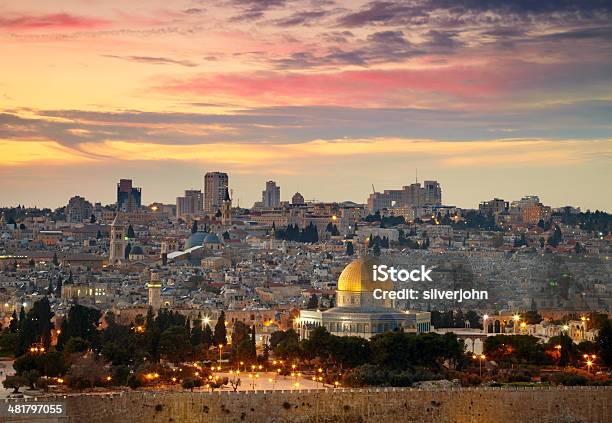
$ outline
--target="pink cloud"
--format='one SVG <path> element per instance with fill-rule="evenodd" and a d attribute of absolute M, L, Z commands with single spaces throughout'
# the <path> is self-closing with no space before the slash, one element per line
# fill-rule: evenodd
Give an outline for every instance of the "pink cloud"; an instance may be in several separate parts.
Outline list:
<path fill-rule="evenodd" d="M 111 22 L 104 19 L 76 16 L 65 13 L 55 13 L 57 14 L 35 15 L 24 15 L 10 18 L 0 17 L 0 29 L 5 29 L 14 31 L 25 30 L 52 29 L 89 29 L 102 27 L 107 25 Z"/>
<path fill-rule="evenodd" d="M 203 96 L 223 96 L 271 104 L 332 105 L 380 105 L 391 104 L 397 106 L 411 104 L 420 100 L 434 101 L 455 99 L 469 101 L 491 98 L 505 89 L 510 78 L 507 72 L 503 75 L 493 69 L 482 67 L 456 67 L 447 68 L 408 70 L 379 70 L 347 71 L 332 73 L 264 73 L 247 75 L 239 74 L 201 75 L 190 78 L 166 80 L 157 87 L 160 91 L 173 94 Z"/>

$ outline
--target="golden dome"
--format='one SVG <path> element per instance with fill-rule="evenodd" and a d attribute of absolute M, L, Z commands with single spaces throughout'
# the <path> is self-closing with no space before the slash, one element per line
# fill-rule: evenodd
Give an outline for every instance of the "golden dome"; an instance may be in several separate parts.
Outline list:
<path fill-rule="evenodd" d="M 384 282 L 373 282 L 373 265 L 379 264 L 378 260 L 368 257 L 364 258 L 358 258 L 347 265 L 342 272 L 338 280 L 337 291 L 362 292 L 371 292 L 378 288 L 385 290 L 392 290 L 392 284 L 390 281 Z"/>

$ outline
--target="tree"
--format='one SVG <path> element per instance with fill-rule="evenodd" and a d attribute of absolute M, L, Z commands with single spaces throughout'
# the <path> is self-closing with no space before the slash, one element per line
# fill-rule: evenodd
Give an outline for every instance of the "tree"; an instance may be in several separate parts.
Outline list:
<path fill-rule="evenodd" d="M 194 319 L 193 327 L 191 330 L 190 337 L 190 341 L 193 347 L 203 344 L 203 334 L 202 323 L 200 319 L 199 318 L 195 320 Z"/>
<path fill-rule="evenodd" d="M 285 358 L 289 358 L 289 359 L 297 357 L 300 353 L 299 336 L 292 328 L 285 331 L 277 331 L 272 333 L 270 339 L 270 345 L 276 357 Z"/>
<path fill-rule="evenodd" d="M 98 240 L 102 238 L 103 237 L 101 232 L 102 231 L 98 230 L 96 235 L 96 239 L 98 239 Z"/>
<path fill-rule="evenodd" d="M 210 326 L 211 325 L 206 324 L 204 328 L 202 339 L 202 344 L 207 348 L 208 348 L 213 344 L 214 338 L 213 332 Z"/>
<path fill-rule="evenodd" d="M 612 366 L 612 322 L 609 320 L 605 320 L 601 325 L 597 337 L 595 338 L 595 342 L 599 350 L 599 354 L 603 361 L 605 365 Z"/>
<path fill-rule="evenodd" d="M 19 323 L 17 314 L 15 309 L 14 309 L 10 319 L 9 327 L 9 331 L 12 333 L 16 333 L 18 329 L 18 323 Z"/>
<path fill-rule="evenodd" d="M 58 256 L 57 258 L 57 253 L 54 252 L 52 260 L 53 265 L 57 267 L 59 265 Z"/>
<path fill-rule="evenodd" d="M 543 364 L 546 360 L 543 345 L 539 343 L 539 339 L 530 335 L 507 335 L 502 334 L 486 338 L 484 345 L 484 353 L 493 360 L 498 362 L 515 363 Z"/>
<path fill-rule="evenodd" d="M 127 237 L 130 239 L 136 239 L 135 232 L 132 225 L 130 224 L 128 227 L 127 233 Z"/>
<path fill-rule="evenodd" d="M 197 384 L 197 380 L 195 378 L 189 377 L 185 377 L 187 378 L 184 378 L 181 384 L 181 385 L 184 389 L 188 389 L 193 392 L 193 389 L 198 386 L 202 386 L 201 385 L 201 380 L 199 385 Z"/>
<path fill-rule="evenodd" d="M 93 348 L 98 348 L 100 344 L 98 327 L 101 314 L 99 310 L 83 306 L 79 304 L 74 304 L 70 309 L 67 316 L 62 323 L 60 336 L 58 338 L 58 343 L 57 347 L 60 351 L 71 337 L 79 337 L 89 342 Z"/>
<path fill-rule="evenodd" d="M 10 331 L 6 331 L 0 332 L 0 356 L 10 356 L 14 355 L 18 345 L 19 340 L 19 336 L 17 333 Z"/>
<path fill-rule="evenodd" d="M 192 224 L 191 231 L 192 234 L 196 234 L 194 233 L 198 232 L 198 221 L 196 220 L 194 220 Z"/>
<path fill-rule="evenodd" d="M 318 299 L 316 295 L 317 294 L 312 294 L 309 299 L 306 308 L 309 310 L 313 310 L 318 308 Z"/>
<path fill-rule="evenodd" d="M 557 247 L 563 240 L 563 238 L 560 227 L 556 224 L 554 226 L 552 235 L 548 238 L 548 244 L 554 247 Z"/>
<path fill-rule="evenodd" d="M 19 339 L 16 354 L 18 356 L 24 353 L 34 344 L 40 344 L 48 350 L 51 342 L 51 329 L 53 326 L 51 320 L 54 314 L 51 310 L 49 300 L 45 297 L 40 300 L 35 301 L 32 307 L 19 323 Z"/>
<path fill-rule="evenodd" d="M 222 310 L 218 318 L 217 322 L 215 326 L 214 335 L 214 343 L 216 346 L 221 345 L 227 345 L 227 336 L 226 327 L 225 314 L 223 310 Z"/>
<path fill-rule="evenodd" d="M 90 217 L 90 224 L 94 224 L 96 223 L 96 219 L 95 215 L 92 214 Z"/>
<path fill-rule="evenodd" d="M 89 350 L 91 346 L 89 342 L 84 339 L 80 337 L 71 337 L 66 344 L 63 349 L 66 354 L 83 353 Z"/>
<path fill-rule="evenodd" d="M 37 359 L 38 369 L 42 375 L 50 377 L 54 377 L 62 375 L 67 371 L 67 366 L 64 355 L 61 352 L 53 351 L 38 356 Z"/>
<path fill-rule="evenodd" d="M 236 350 L 236 360 L 239 361 L 251 362 L 255 360 L 256 357 L 252 354 L 252 352 L 250 337 L 242 339 L 237 345 Z"/>
<path fill-rule="evenodd" d="M 250 335 L 250 326 L 241 321 L 237 321 L 234 325 L 233 330 L 232 341 L 238 345 L 243 341 L 241 340 L 247 339 Z"/>
<path fill-rule="evenodd" d="M 126 259 L 128 259 L 131 251 L 132 247 L 131 243 L 128 243 L 125 248 L 124 257 Z"/>
<path fill-rule="evenodd" d="M 3 384 L 4 388 L 9 389 L 13 389 L 13 393 L 18 393 L 21 386 L 25 386 L 28 382 L 29 381 L 25 378 L 21 376 L 7 376 L 3 382 Z"/>
<path fill-rule="evenodd" d="M 349 241 L 346 245 L 346 254 L 347 256 L 351 256 L 354 255 L 354 248 L 353 243 Z"/>
<path fill-rule="evenodd" d="M 167 361 L 171 361 L 177 365 L 187 359 L 191 353 L 191 346 L 188 332 L 184 326 L 172 326 L 161 333 L 159 343 L 160 349 L 160 353 Z"/>
<path fill-rule="evenodd" d="M 36 388 L 36 384 L 40 378 L 40 373 L 37 369 L 34 369 L 23 372 L 21 376 L 24 377 L 32 390 Z"/>
<path fill-rule="evenodd" d="M 374 243 L 373 252 L 372 250 L 373 255 L 377 257 L 381 255 L 381 251 L 380 247 L 378 243 Z"/>
<path fill-rule="evenodd" d="M 250 342 L 251 355 L 255 358 L 257 358 L 256 343 L 256 330 L 255 325 L 252 325 L 251 331 Z"/>
<path fill-rule="evenodd" d="M 526 323 L 531 325 L 538 324 L 542 321 L 542 316 L 536 311 L 538 310 L 530 310 L 524 313 L 524 319 Z"/>
<path fill-rule="evenodd" d="M 86 356 L 79 357 L 71 366 L 68 376 L 69 385 L 74 388 L 79 389 L 87 387 L 92 387 L 97 382 L 102 382 L 108 374 L 108 373 L 102 360 L 98 360 L 95 355 L 84 355 Z"/>
<path fill-rule="evenodd" d="M 564 334 L 550 338 L 547 344 L 547 350 L 555 352 L 559 355 L 557 360 L 559 366 L 567 366 L 570 362 L 572 360 L 576 358 L 576 348 L 571 338 L 565 334 Z"/>

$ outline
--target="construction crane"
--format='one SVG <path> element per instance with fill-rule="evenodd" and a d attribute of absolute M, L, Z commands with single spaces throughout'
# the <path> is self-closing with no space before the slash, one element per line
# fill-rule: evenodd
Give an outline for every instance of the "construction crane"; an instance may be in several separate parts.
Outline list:
<path fill-rule="evenodd" d="M 374 195 L 376 193 L 374 185 L 372 183 L 372 188 Z"/>

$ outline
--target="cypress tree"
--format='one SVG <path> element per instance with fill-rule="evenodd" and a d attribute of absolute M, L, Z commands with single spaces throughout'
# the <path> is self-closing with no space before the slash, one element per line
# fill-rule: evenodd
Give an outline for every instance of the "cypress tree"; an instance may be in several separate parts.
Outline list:
<path fill-rule="evenodd" d="M 222 310 L 215 326 L 214 335 L 214 342 L 216 346 L 221 345 L 227 345 L 227 335 L 225 323 L 225 314 L 223 310 Z"/>

